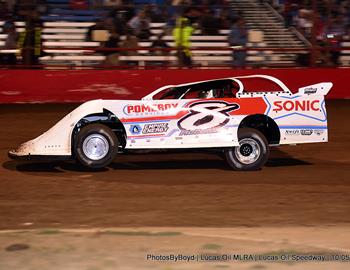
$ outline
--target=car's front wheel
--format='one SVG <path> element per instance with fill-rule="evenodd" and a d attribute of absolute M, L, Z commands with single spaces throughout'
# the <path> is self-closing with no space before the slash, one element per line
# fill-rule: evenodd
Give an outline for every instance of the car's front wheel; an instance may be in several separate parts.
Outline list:
<path fill-rule="evenodd" d="M 263 134 L 259 131 L 255 129 L 247 128 L 240 129 L 238 134 L 239 146 L 233 147 L 234 148 L 225 149 L 225 158 L 230 167 L 235 170 L 240 170 L 244 171 L 255 170 L 259 169 L 265 164 L 268 159 L 269 155 L 269 146 L 267 140 Z"/>
<path fill-rule="evenodd" d="M 112 130 L 108 127 L 104 125 L 100 124 L 91 124 L 82 128 L 77 135 L 75 141 L 75 152 L 76 160 L 81 164 L 86 167 L 93 169 L 97 169 L 105 167 L 109 165 L 114 159 L 117 153 L 118 149 L 118 140 L 116 136 Z"/>

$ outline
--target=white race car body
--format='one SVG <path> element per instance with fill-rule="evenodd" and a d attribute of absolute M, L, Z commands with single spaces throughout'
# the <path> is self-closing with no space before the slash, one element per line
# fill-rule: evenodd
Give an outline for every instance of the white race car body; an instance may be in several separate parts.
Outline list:
<path fill-rule="evenodd" d="M 219 80 L 215 80 L 172 86 L 165 86 L 155 91 L 141 100 L 92 100 L 81 105 L 62 119 L 56 125 L 40 136 L 23 144 L 17 149 L 9 152 L 12 157 L 31 156 L 71 156 L 74 131 L 81 120 L 87 116 L 100 115 L 107 111 L 113 115 L 115 120 L 122 124 L 124 130 L 125 142 L 123 148 L 128 149 L 206 148 L 221 147 L 233 147 L 238 145 L 238 128 L 250 117 L 258 120 L 257 116 L 262 116 L 268 120 L 270 124 L 276 126 L 271 135 L 274 139 L 269 140 L 270 145 L 324 142 L 328 141 L 327 118 L 324 98 L 332 86 L 332 83 L 326 82 L 300 88 L 298 92 L 294 94 L 280 81 L 276 78 L 264 75 L 225 78 L 220 80 L 233 83 L 239 87 L 234 97 L 226 97 L 186 98 L 187 92 L 195 86 L 209 84 Z M 242 81 L 250 78 L 267 79 L 278 85 L 281 91 L 277 92 L 245 92 Z M 181 96 L 175 99 L 154 99 L 155 96 L 172 87 L 185 90 Z"/>

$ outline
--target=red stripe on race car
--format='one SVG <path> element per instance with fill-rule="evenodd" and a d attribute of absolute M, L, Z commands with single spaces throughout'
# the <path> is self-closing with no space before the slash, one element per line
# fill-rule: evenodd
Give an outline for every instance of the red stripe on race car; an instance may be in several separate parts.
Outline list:
<path fill-rule="evenodd" d="M 218 99 L 212 98 L 214 99 L 197 100 L 191 101 L 185 105 L 189 107 L 190 105 L 199 101 L 224 101 L 228 103 L 235 103 L 239 104 L 240 108 L 231 112 L 230 115 L 244 115 L 255 114 L 259 113 L 260 114 L 264 114 L 267 108 L 264 98 L 260 97 L 257 97 L 253 98 L 230 98 Z"/>
<path fill-rule="evenodd" d="M 187 109 L 185 108 L 186 109 L 182 110 L 175 115 L 167 116 L 156 116 L 148 117 L 130 118 L 123 118 L 119 120 L 124 123 L 131 122 L 144 122 L 149 121 L 166 120 L 178 119 L 180 118 L 188 113 Z"/>
<path fill-rule="evenodd" d="M 239 104 L 240 108 L 231 112 L 230 115 L 243 115 L 260 114 L 264 114 L 267 108 L 267 105 L 265 101 L 262 97 L 257 97 L 255 98 L 246 98 L 234 99 L 230 99 L 230 102 L 234 102 Z"/>
<path fill-rule="evenodd" d="M 132 136 L 128 136 L 128 138 L 138 138 L 147 137 L 151 137 L 164 136 L 165 134 L 166 133 L 163 133 L 159 134 L 148 134 L 142 135 Z"/>
<path fill-rule="evenodd" d="M 208 99 L 211 100 L 215 100 L 224 101 L 230 103 L 236 103 L 240 105 L 239 109 L 232 111 L 229 115 L 241 115 L 260 114 L 264 114 L 267 108 L 267 105 L 262 97 L 256 97 L 254 98 L 239 98 L 217 99 Z M 187 108 L 184 108 L 175 115 L 165 116 L 160 115 L 158 116 L 144 117 L 128 118 L 124 118 L 120 119 L 122 123 L 133 122 L 144 122 L 148 121 L 167 120 L 179 119 L 183 116 L 187 114 L 188 112 Z M 190 102 L 185 105 L 187 107 L 194 103 L 200 101 L 204 100 L 196 100 Z"/>

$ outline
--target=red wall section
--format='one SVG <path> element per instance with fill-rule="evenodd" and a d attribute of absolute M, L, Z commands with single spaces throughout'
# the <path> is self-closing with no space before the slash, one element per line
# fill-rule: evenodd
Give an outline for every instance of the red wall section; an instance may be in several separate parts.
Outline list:
<path fill-rule="evenodd" d="M 93 99 L 103 98 L 104 99 L 137 99 L 142 97 L 159 87 L 169 84 L 175 84 L 226 77 L 259 74 L 264 74 L 274 76 L 281 80 L 295 93 L 300 87 L 321 82 L 326 82 L 331 81 L 334 85 L 327 98 L 350 98 L 350 68 L 342 69 L 272 69 L 222 70 L 191 70 L 187 69 L 179 70 L 59 70 L 55 71 L 43 70 L 0 70 L 0 103 L 39 102 L 81 102 Z M 269 90 L 267 89 L 260 89 L 259 81 L 254 85 L 249 85 L 257 90 Z"/>

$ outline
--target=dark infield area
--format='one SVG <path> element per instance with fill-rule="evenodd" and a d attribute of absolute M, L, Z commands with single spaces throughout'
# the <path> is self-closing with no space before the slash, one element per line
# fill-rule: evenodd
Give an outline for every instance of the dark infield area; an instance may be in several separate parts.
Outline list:
<path fill-rule="evenodd" d="M 271 158 L 262 170 L 253 172 L 232 172 L 218 155 L 203 153 L 148 153 L 128 155 L 119 155 L 109 168 L 96 172 L 85 171 L 73 162 L 21 162 L 9 160 L 6 152 L 22 143 L 39 135 L 78 105 L 49 104 L 17 105 L 0 105 L 0 229 L 11 229 L 47 227 L 98 227 L 183 226 L 218 227 L 251 226 L 309 226 L 350 224 L 350 100 L 327 102 L 330 141 L 327 143 L 277 147 L 273 148 Z"/>

